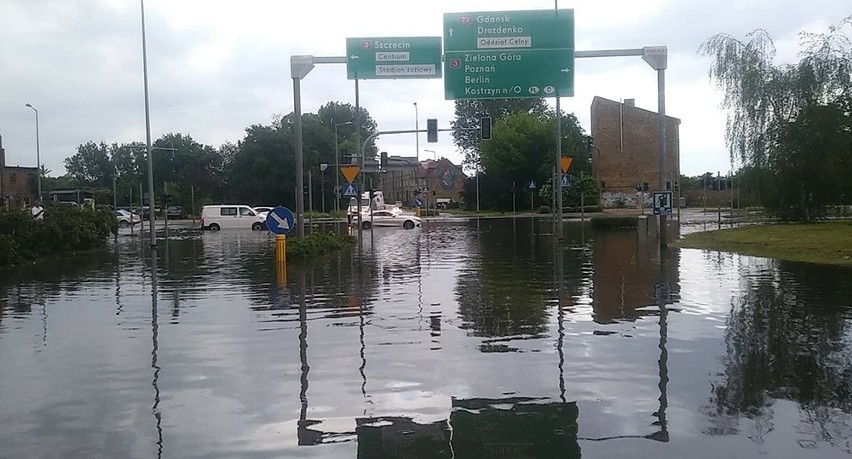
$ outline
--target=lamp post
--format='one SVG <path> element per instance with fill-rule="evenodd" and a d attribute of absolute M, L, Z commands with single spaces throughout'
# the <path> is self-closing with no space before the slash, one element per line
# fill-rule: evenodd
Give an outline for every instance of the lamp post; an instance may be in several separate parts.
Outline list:
<path fill-rule="evenodd" d="M 335 176 L 336 180 L 335 181 L 336 188 L 335 199 L 335 210 L 339 211 L 340 189 L 339 177 L 341 172 L 340 171 L 339 155 L 338 134 L 338 126 L 348 125 L 352 124 L 352 121 L 346 121 L 348 122 L 334 124 L 335 142 L 335 168 L 336 166 Z"/>
<path fill-rule="evenodd" d="M 39 121 L 38 110 L 33 106 L 27 102 L 26 107 L 31 108 L 35 112 L 36 128 L 36 136 L 37 158 L 37 190 L 38 200 L 41 201 L 42 200 L 41 177 L 40 148 L 39 133 Z"/>
<path fill-rule="evenodd" d="M 424 149 L 424 152 L 429 152 L 433 153 L 433 160 L 436 160 L 436 151 L 428 149 Z"/>
<path fill-rule="evenodd" d="M 154 191 L 153 168 L 150 117 L 148 82 L 147 55 L 144 4 L 144 0 L 140 0 L 141 11 L 142 31 L 143 71 L 144 93 L 144 98 L 146 129 L 147 163 L 148 177 L 149 203 L 149 221 L 150 245 L 152 248 L 156 247 L 155 226 L 154 197 Z"/>
<path fill-rule="evenodd" d="M 418 106 L 417 101 L 413 103 L 415 110 L 415 131 L 419 131 L 419 119 Z M 419 164 L 419 132 L 415 133 L 416 137 L 416 155 L 417 161 Z"/>

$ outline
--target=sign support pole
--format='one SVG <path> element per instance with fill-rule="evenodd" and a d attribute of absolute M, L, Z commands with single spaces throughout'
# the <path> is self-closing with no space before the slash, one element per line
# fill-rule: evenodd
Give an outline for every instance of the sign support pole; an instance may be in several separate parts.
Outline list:
<path fill-rule="evenodd" d="M 556 103 L 556 156 L 555 160 L 557 175 L 560 178 L 562 150 L 562 114 L 559 94 L 557 92 Z M 556 198 L 557 216 L 557 235 L 559 240 L 563 240 L 563 196 L 561 184 L 561 180 L 554 182 L 554 192 L 559 191 Z"/>

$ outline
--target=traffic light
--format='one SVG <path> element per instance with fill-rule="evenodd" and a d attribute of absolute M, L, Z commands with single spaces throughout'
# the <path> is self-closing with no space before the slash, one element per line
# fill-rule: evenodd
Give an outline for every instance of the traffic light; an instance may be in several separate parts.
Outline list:
<path fill-rule="evenodd" d="M 490 140 L 492 137 L 492 117 L 481 117 L 481 131 L 480 129 L 481 136 L 481 140 Z"/>
<path fill-rule="evenodd" d="M 381 152 L 380 155 L 380 168 L 383 169 L 387 169 L 388 163 L 388 156 L 387 152 Z"/>
<path fill-rule="evenodd" d="M 427 119 L 427 142 L 431 143 L 435 143 L 438 141 L 437 126 L 437 119 Z"/>
<path fill-rule="evenodd" d="M 648 190 L 649 192 L 650 187 L 648 182 L 643 182 L 643 191 L 647 192 Z"/>

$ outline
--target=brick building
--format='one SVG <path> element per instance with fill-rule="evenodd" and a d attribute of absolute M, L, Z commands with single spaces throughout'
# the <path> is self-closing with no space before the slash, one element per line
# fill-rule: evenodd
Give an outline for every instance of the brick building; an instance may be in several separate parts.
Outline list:
<path fill-rule="evenodd" d="M 418 166 L 416 157 L 408 157 L 390 156 L 388 159 L 388 171 L 381 175 L 381 187 L 384 197 L 386 203 L 392 204 L 396 202 L 400 202 L 405 206 L 411 206 L 420 189 L 423 187 L 418 184 L 417 175 Z"/>
<path fill-rule="evenodd" d="M 2 145 L 2 136 L 0 136 L 0 204 L 4 208 L 16 208 L 25 207 L 35 201 L 37 192 L 37 177 L 38 169 L 34 167 L 8 166 L 6 164 L 5 150 Z"/>
<path fill-rule="evenodd" d="M 658 189 L 659 179 L 658 152 L 658 113 L 636 107 L 632 99 L 627 99 L 622 103 L 595 96 L 591 106 L 591 134 L 598 149 L 592 152 L 593 172 L 601 192 L 601 200 L 603 207 L 639 207 L 640 194 L 636 189 L 636 183 L 648 182 L 650 191 Z M 666 116 L 666 181 L 674 183 L 679 179 L 679 131 L 680 119 Z M 650 193 L 645 193 L 645 208 L 651 204 Z"/>
<path fill-rule="evenodd" d="M 461 166 L 456 165 L 447 159 L 443 157 L 437 160 L 425 160 L 420 162 L 417 175 L 431 193 L 430 201 L 441 202 L 447 203 L 451 201 L 458 202 L 462 201 L 461 193 L 464 187 L 464 181 L 466 176 L 463 171 Z"/>
<path fill-rule="evenodd" d="M 386 203 L 400 202 L 405 206 L 413 206 L 415 199 L 419 197 L 423 198 L 422 191 L 425 186 L 429 191 L 430 208 L 434 206 L 436 202 L 447 203 L 453 201 L 458 203 L 462 200 L 461 193 L 463 189 L 465 176 L 461 167 L 454 164 L 446 158 L 441 158 L 437 160 L 422 160 L 418 164 L 415 157 L 407 157 L 389 156 L 388 161 L 388 171 L 381 175 L 381 187 Z M 367 170 L 371 169 L 367 164 Z"/>

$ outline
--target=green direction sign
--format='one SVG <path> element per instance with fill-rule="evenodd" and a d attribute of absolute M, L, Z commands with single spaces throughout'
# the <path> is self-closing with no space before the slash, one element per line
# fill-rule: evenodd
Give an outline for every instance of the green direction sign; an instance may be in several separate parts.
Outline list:
<path fill-rule="evenodd" d="M 450 99 L 515 98 L 573 96 L 574 66 L 574 35 L 573 10 L 536 10 L 532 11 L 515 11 L 468 13 L 449 13 L 444 16 L 445 73 L 445 99 Z"/>
<path fill-rule="evenodd" d="M 347 54 L 347 79 L 404 79 L 441 78 L 442 71 L 441 48 L 441 37 L 363 37 L 361 38 L 347 38 L 346 42 Z"/>

